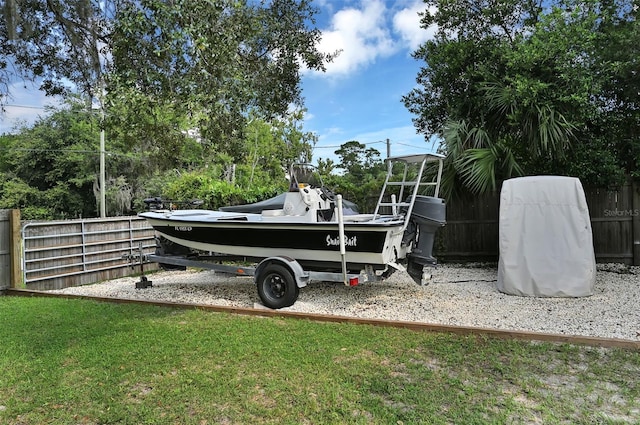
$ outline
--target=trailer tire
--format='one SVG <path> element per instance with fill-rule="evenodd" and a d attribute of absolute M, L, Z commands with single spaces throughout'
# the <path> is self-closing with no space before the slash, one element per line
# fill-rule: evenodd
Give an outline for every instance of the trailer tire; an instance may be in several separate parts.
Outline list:
<path fill-rule="evenodd" d="M 264 265 L 256 279 L 258 294 L 263 304 L 267 307 L 274 309 L 284 308 L 293 305 L 297 299 L 299 294 L 299 289 L 291 272 L 288 268 L 280 264 L 274 263 Z"/>

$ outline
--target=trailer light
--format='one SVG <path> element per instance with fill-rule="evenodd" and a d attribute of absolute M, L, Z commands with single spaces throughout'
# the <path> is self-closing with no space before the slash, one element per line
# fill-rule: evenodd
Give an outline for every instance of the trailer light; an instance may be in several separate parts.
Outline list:
<path fill-rule="evenodd" d="M 353 277 L 349 278 L 349 285 L 352 286 L 357 286 L 359 283 L 359 278 L 357 277 Z"/>

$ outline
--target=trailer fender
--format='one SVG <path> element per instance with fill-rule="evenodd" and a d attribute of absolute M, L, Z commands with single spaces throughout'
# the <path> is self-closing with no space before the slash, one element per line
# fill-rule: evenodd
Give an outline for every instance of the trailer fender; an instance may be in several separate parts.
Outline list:
<path fill-rule="evenodd" d="M 275 256 L 273 257 L 269 257 L 261 261 L 257 267 L 256 267 L 254 275 L 259 276 L 264 267 L 270 264 L 279 264 L 287 268 L 292 274 L 299 289 L 308 285 L 310 279 L 309 275 L 295 259 L 284 256 Z"/>

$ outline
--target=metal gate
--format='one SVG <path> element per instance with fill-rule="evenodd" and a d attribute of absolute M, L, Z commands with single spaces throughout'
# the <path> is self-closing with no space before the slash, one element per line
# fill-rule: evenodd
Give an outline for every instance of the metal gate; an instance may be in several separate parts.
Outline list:
<path fill-rule="evenodd" d="M 24 282 L 28 289 L 58 289 L 107 280 L 132 274 L 140 268 L 132 270 L 130 257 L 137 255 L 142 250 L 144 254 L 153 253 L 155 249 L 154 232 L 145 219 L 132 216 L 101 219 L 92 219 L 25 223 L 22 228 L 23 250 L 23 264 Z"/>

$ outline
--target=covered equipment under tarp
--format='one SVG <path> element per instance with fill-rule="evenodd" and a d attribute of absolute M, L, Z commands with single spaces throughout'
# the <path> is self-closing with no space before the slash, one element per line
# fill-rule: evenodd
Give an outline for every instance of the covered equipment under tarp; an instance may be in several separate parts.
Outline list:
<path fill-rule="evenodd" d="M 590 218 L 582 185 L 578 178 L 555 176 L 534 176 L 506 180 L 501 190 L 499 228 L 499 258 L 497 290 L 511 295 L 548 297 L 579 297 L 592 295 L 595 282 L 596 267 Z"/>

